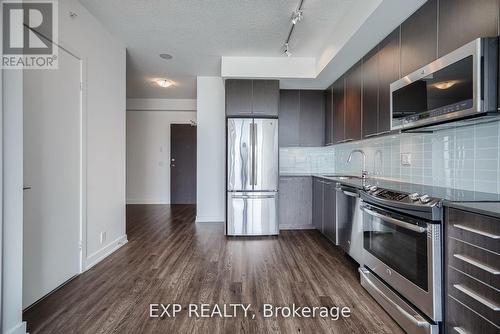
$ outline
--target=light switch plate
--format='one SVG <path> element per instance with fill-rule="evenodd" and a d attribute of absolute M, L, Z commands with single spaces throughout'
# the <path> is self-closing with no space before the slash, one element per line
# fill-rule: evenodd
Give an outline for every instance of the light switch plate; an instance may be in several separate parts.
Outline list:
<path fill-rule="evenodd" d="M 406 166 L 410 166 L 411 164 L 411 153 L 401 153 L 401 165 Z"/>

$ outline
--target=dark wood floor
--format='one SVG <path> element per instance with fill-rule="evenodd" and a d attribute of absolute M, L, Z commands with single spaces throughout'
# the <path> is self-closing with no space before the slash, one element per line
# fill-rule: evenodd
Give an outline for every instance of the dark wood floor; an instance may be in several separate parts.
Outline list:
<path fill-rule="evenodd" d="M 402 333 L 401 329 L 362 288 L 353 265 L 348 261 L 316 231 L 282 231 L 279 237 L 250 239 L 226 238 L 223 234 L 223 224 L 194 224 L 195 210 L 193 206 L 135 205 L 127 207 L 127 231 L 129 243 L 88 271 L 81 275 L 25 313 L 29 333 Z M 251 303 L 255 319 L 239 317 L 231 319 L 188 318 L 187 312 L 182 312 L 175 318 L 149 319 L 149 303 L 212 303 Z M 351 307 L 352 317 L 336 321 L 321 318 L 263 319 L 261 312 L 263 302 L 278 305 L 323 306 L 346 306 Z"/>

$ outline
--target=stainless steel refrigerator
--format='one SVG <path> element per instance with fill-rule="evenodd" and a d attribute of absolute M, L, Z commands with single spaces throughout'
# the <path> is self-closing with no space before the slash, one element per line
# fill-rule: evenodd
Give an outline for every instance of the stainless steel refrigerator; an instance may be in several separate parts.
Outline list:
<path fill-rule="evenodd" d="M 279 231 L 278 222 L 278 189 L 279 179 L 278 119 L 264 118 L 227 118 L 227 218 L 226 235 L 240 236 L 277 235 Z"/>

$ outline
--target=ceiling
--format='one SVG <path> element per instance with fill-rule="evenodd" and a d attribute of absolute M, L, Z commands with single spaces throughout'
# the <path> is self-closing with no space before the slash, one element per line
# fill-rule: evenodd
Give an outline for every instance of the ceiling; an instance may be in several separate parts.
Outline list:
<path fill-rule="evenodd" d="M 221 56 L 248 57 L 283 57 L 283 44 L 289 32 L 291 15 L 298 5 L 300 0 L 89 0 L 79 1 L 106 26 L 110 31 L 127 46 L 127 98 L 152 98 L 177 99 L 196 98 L 196 76 L 221 76 Z M 416 3 L 424 0 L 303 0 L 304 19 L 297 25 L 290 44 L 293 57 L 313 57 L 319 66 L 318 74 L 382 2 Z M 311 79 L 281 81 L 289 88 L 325 86 L 326 78 L 320 84 Z M 174 85 L 168 88 L 161 88 L 154 81 L 160 77 L 174 81 Z M 160 52 L 172 54 L 174 59 L 166 60 L 159 57 Z M 391 29 L 402 21 L 398 18 Z M 379 41 L 375 40 L 370 48 Z"/>
<path fill-rule="evenodd" d="M 79 0 L 83 5 L 102 22 L 116 36 L 125 43 L 127 50 L 127 96 L 139 98 L 196 98 L 196 76 L 219 76 L 221 56 L 282 56 L 282 47 L 289 31 L 291 14 L 297 7 L 300 0 L 170 0 L 166 1 L 154 0 Z M 314 57 L 318 56 L 334 28 L 350 10 L 366 0 L 305 0 L 303 5 L 304 19 L 296 28 L 290 44 L 294 56 Z M 167 89 L 158 87 L 152 79 L 167 78 L 175 82 L 174 86 Z M 159 53 L 169 53 L 175 57 L 171 60 L 164 60 L 159 57 Z"/>

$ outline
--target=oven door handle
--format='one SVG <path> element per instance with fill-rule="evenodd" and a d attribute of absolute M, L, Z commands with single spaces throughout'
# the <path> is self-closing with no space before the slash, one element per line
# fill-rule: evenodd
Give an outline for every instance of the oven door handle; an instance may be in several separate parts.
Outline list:
<path fill-rule="evenodd" d="M 377 212 L 369 209 L 365 207 L 361 207 L 362 211 L 372 216 L 376 217 L 393 224 L 398 226 L 418 233 L 422 233 L 426 232 L 427 229 L 423 227 L 415 225 L 384 215 Z"/>
<path fill-rule="evenodd" d="M 358 270 L 360 273 L 368 283 L 372 289 L 373 289 L 390 304 L 395 308 L 405 317 L 410 321 L 417 327 L 429 327 L 429 323 L 422 318 L 421 316 L 417 315 L 413 315 L 409 313 L 394 301 L 382 291 L 373 283 L 365 273 L 366 269 L 359 268 Z"/>

